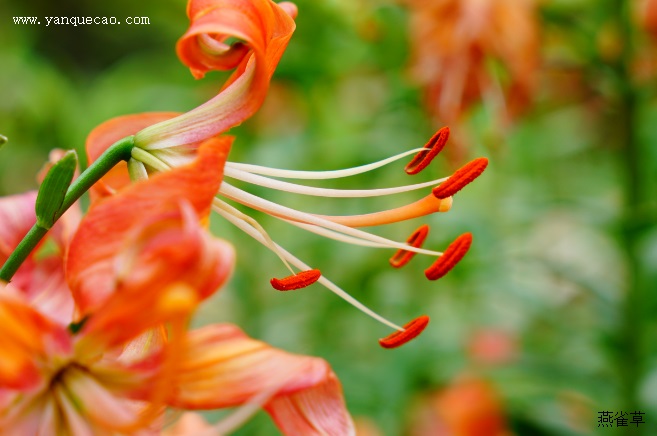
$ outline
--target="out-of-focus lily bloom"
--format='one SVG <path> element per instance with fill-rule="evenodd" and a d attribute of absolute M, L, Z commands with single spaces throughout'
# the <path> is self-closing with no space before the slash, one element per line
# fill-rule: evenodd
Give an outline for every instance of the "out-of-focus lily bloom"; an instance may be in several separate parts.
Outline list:
<path fill-rule="evenodd" d="M 65 281 L 63 264 L 67 246 L 80 220 L 80 210 L 76 203 L 72 208 L 67 211 L 49 232 L 48 236 L 25 261 L 14 276 L 10 285 L 27 298 L 31 304 L 58 321 L 64 322 L 71 319 L 74 306 L 70 291 Z M 0 199 L 0 265 L 4 263 L 28 231 L 36 223 L 35 206 L 37 191 L 33 191 Z M 51 161 L 57 161 L 61 156 L 60 151 L 54 150 L 51 154 Z M 46 174 L 43 171 L 39 178 Z"/>
<path fill-rule="evenodd" d="M 638 22 L 653 38 L 657 38 L 657 1 L 653 0 L 640 0 L 636 2 L 635 15 Z"/>
<path fill-rule="evenodd" d="M 0 433 L 9 435 L 38 434 L 105 435 L 114 434 L 153 434 L 161 429 L 163 408 L 210 409 L 242 405 L 236 414 L 214 427 L 217 433 L 229 432 L 256 408 L 264 407 L 285 434 L 353 434 L 351 421 L 343 402 L 340 384 L 326 362 L 320 359 L 289 354 L 247 337 L 234 325 L 213 325 L 187 332 L 187 323 L 200 301 L 211 295 L 227 279 L 235 259 L 231 245 L 207 235 L 198 218 L 206 215 L 222 177 L 220 169 L 230 146 L 231 138 L 207 140 L 200 148 L 195 162 L 133 185 L 96 203 L 81 223 L 70 245 L 66 271 L 80 316 L 63 325 L 29 304 L 26 298 L 5 285 L 0 286 L 0 323 L 4 328 L 0 340 Z"/>
<path fill-rule="evenodd" d="M 412 72 L 416 79 L 426 90 L 426 100 L 430 111 L 443 122 L 454 124 L 461 114 L 477 102 L 483 100 L 505 119 L 516 115 L 530 102 L 538 67 L 538 29 L 533 0 L 402 0 L 410 9 L 410 26 L 412 49 Z M 505 70 L 504 77 L 493 73 L 492 63 L 498 63 Z"/>
<path fill-rule="evenodd" d="M 512 434 L 507 426 L 502 403 L 497 392 L 492 385 L 481 379 L 470 377 L 463 377 L 441 391 L 429 397 L 424 401 L 422 406 L 417 408 L 415 417 L 410 434 L 414 436 L 432 435 L 437 436 L 508 436 Z"/>
<path fill-rule="evenodd" d="M 516 338 L 510 333 L 501 329 L 488 328 L 474 331 L 470 337 L 467 346 L 467 353 L 470 359 L 475 363 L 485 365 L 501 365 L 511 363 L 517 356 L 518 346 L 516 342 Z"/>
<path fill-rule="evenodd" d="M 226 176 L 238 181 L 303 195 L 360 198 L 389 195 L 436 186 L 432 192 L 414 202 L 395 209 L 355 216 L 326 216 L 296 210 L 271 202 L 223 181 L 212 204 L 214 210 L 275 253 L 293 275 L 271 281 L 273 287 L 284 291 L 302 288 L 318 282 L 364 312 L 395 330 L 392 336 L 382 339 L 381 346 L 394 348 L 417 336 L 427 325 L 428 317 L 422 316 L 402 327 L 391 322 L 371 310 L 276 243 L 256 220 L 240 211 L 225 200 L 230 200 L 269 214 L 308 231 L 330 238 L 357 245 L 398 250 L 389 262 L 395 267 L 402 267 L 417 253 L 438 257 L 426 271 L 427 278 L 434 280 L 444 276 L 468 251 L 472 239 L 469 233 L 460 236 L 443 252 L 421 249 L 428 232 L 428 226 L 422 226 L 403 243 L 377 236 L 357 228 L 398 222 L 450 209 L 453 195 L 483 172 L 487 164 L 485 157 L 474 160 L 449 177 L 406 186 L 367 190 L 343 190 L 311 187 L 271 178 L 304 179 L 334 179 L 364 173 L 412 154 L 416 155 L 406 167 L 407 174 L 418 174 L 443 149 L 449 137 L 449 128 L 442 128 L 421 148 L 408 151 L 382 161 L 356 168 L 322 172 L 292 171 L 228 162 L 223 170 Z M 189 121 L 198 117 L 190 115 L 200 108 L 181 116 L 171 113 L 148 113 L 115 118 L 97 127 L 88 137 L 87 146 L 90 161 L 94 160 L 115 141 L 134 134 L 136 146 L 131 154 L 138 170 L 132 172 L 132 178 L 147 178 L 149 174 L 174 168 L 194 157 L 197 141 L 220 132 L 251 115 L 262 101 L 264 91 L 294 27 L 291 17 L 296 15 L 296 8 L 288 3 L 275 4 L 268 0 L 239 0 L 211 1 L 191 0 L 188 9 L 193 24 L 178 44 L 179 55 L 197 77 L 210 70 L 238 67 L 220 94 L 201 108 L 208 117 L 213 117 L 212 126 Z M 109 195 L 128 183 L 128 176 L 119 169 L 101 181 L 95 191 L 100 195 Z M 232 36 L 245 42 L 228 47 L 223 41 Z M 247 76 L 249 81 L 260 84 L 255 87 L 241 86 Z M 256 105 L 240 106 L 253 100 Z"/>

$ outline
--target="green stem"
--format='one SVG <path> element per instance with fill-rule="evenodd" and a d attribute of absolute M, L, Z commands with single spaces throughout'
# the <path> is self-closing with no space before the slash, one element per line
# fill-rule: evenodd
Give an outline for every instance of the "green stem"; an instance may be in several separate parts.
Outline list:
<path fill-rule="evenodd" d="M 615 0 L 615 16 L 617 20 L 623 49 L 621 56 L 613 66 L 616 73 L 619 99 L 618 112 L 618 125 L 620 130 L 621 150 L 621 161 L 625 177 L 625 209 L 621 224 L 621 243 L 628 266 L 623 312 L 623 324 L 620 331 L 619 367 L 623 392 L 623 411 L 633 412 L 640 411 L 639 392 L 639 384 L 645 369 L 642 365 L 643 351 L 645 340 L 645 312 L 646 296 L 641 285 L 642 275 L 637 248 L 641 231 L 640 220 L 640 212 L 643 195 L 641 187 L 642 178 L 639 151 L 639 142 L 636 134 L 639 91 L 634 83 L 630 70 L 635 56 L 633 44 L 633 25 L 629 3 L 624 0 Z M 642 428 L 638 428 L 636 434 L 643 434 Z"/>
<path fill-rule="evenodd" d="M 134 147 L 133 135 L 118 141 L 111 146 L 95 161 L 72 183 L 68 189 L 61 208 L 54 218 L 56 222 L 73 204 L 99 180 L 121 161 L 128 161 L 131 156 L 131 152 Z M 35 224 L 28 232 L 9 257 L 0 270 L 0 279 L 9 282 L 21 265 L 49 230 Z"/>

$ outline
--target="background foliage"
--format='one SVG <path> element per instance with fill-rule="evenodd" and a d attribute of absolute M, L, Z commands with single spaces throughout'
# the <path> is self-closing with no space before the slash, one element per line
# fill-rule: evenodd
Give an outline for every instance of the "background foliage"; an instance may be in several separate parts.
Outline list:
<path fill-rule="evenodd" d="M 489 379 L 502 399 L 510 427 L 517 434 L 548 435 L 589 434 L 597 430 L 598 411 L 644 411 L 646 423 L 637 430 L 653 435 L 657 430 L 657 268 L 657 107 L 654 70 L 654 42 L 637 25 L 629 9 L 632 2 L 605 0 L 545 1 L 537 12 L 541 33 L 539 84 L 533 105 L 509 128 L 500 127 L 490 110 L 478 105 L 453 130 L 468 137 L 463 159 L 486 155 L 492 163 L 482 177 L 457 196 L 451 213 L 428 218 L 433 230 L 427 246 L 443 247 L 465 230 L 474 233 L 474 248 L 451 274 L 437 282 L 427 282 L 422 272 L 428 260 L 419 258 L 399 272 L 388 268 L 389 253 L 324 241 L 262 216 L 262 222 L 275 239 L 380 313 L 400 323 L 426 312 L 433 320 L 421 338 L 396 351 L 381 350 L 375 341 L 389 331 L 318 286 L 296 293 L 277 293 L 270 288 L 268 278 L 286 275 L 277 258 L 221 220 L 212 223 L 215 233 L 236 243 L 239 259 L 233 280 L 195 322 L 226 321 L 239 323 L 249 334 L 291 351 L 325 357 L 341 378 L 350 409 L 355 417 L 368 417 L 387 435 L 405 434 L 427 397 L 466 373 Z M 197 83 L 175 57 L 175 41 L 188 27 L 183 0 L 91 2 L 0 2 L 0 132 L 11 139 L 0 151 L 0 196 L 36 188 L 35 174 L 54 147 L 82 150 L 87 133 L 96 125 L 113 116 L 144 111 L 192 109 L 216 93 L 225 75 L 216 73 Z M 409 78 L 408 13 L 404 7 L 387 1 L 299 0 L 298 28 L 276 74 L 268 100 L 257 116 L 231 132 L 237 136 L 230 160 L 294 169 L 336 169 L 367 163 L 424 143 L 439 124 L 424 111 L 421 89 Z M 150 26 L 35 26 L 11 24 L 11 16 L 150 16 Z M 322 213 L 347 214 L 398 206 L 399 198 L 364 202 L 332 201 L 285 196 L 262 190 L 262 194 L 288 205 Z M 481 331 L 498 333 L 513 345 L 512 357 L 501 365 L 480 365 L 468 350 L 474 334 Z M 379 187 L 408 182 L 399 164 L 368 175 L 336 183 L 336 187 Z M 276 433 L 266 417 L 260 416 L 237 433 L 247 435 Z M 403 240 L 420 223 L 411 221 L 381 230 L 384 235 Z M 438 158 L 427 177 L 447 175 L 461 163 Z"/>

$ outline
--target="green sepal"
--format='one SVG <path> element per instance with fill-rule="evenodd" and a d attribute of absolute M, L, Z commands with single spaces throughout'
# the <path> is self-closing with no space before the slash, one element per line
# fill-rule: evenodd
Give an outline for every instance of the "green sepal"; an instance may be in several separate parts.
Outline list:
<path fill-rule="evenodd" d="M 35 209 L 37 220 L 37 225 L 46 229 L 50 229 L 57 219 L 68 189 L 72 181 L 77 165 L 77 153 L 73 150 L 69 150 L 65 154 L 48 172 L 40 187 L 36 201 Z"/>

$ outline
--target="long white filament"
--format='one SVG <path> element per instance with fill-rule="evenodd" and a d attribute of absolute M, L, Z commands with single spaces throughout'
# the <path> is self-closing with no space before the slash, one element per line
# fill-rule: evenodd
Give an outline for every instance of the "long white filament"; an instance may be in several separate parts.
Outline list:
<path fill-rule="evenodd" d="M 355 189 L 351 190 L 319 188 L 306 186 L 273 179 L 234 168 L 225 167 L 224 171 L 224 175 L 235 179 L 256 185 L 287 192 L 313 196 L 345 198 L 357 198 L 383 196 L 411 191 L 433 186 L 443 182 L 448 179 L 447 177 L 417 184 L 389 188 L 371 189 Z"/>
<path fill-rule="evenodd" d="M 423 147 L 409 150 L 394 156 L 379 161 L 364 165 L 347 169 L 324 171 L 305 171 L 278 169 L 251 164 L 227 162 L 225 167 L 239 169 L 250 173 L 283 178 L 303 179 L 314 180 L 321 180 L 347 177 L 368 172 L 372 170 L 377 169 L 409 155 L 429 150 Z"/>
<path fill-rule="evenodd" d="M 273 212 L 272 215 L 312 232 L 332 239 L 363 246 L 395 248 L 433 256 L 440 256 L 444 253 L 415 247 L 394 241 L 324 219 L 314 215 L 298 211 L 266 200 L 236 188 L 224 181 L 221 185 L 219 192 L 231 199 L 242 204 L 267 213 Z M 294 274 L 293 270 L 280 254 L 276 252 L 275 244 L 261 225 L 252 218 L 219 199 L 215 198 L 213 201 L 217 208 L 221 208 L 243 220 L 251 222 L 269 243 L 267 246 L 279 256 L 287 268 Z M 132 152 L 134 158 L 139 160 L 161 171 L 171 169 L 167 164 L 147 151 L 135 147 Z M 386 160 L 397 159 L 417 150 L 410 150 Z M 384 160 L 371 165 L 385 165 Z M 340 233 L 351 236 L 342 237 Z"/>
<path fill-rule="evenodd" d="M 274 203 L 251 194 L 234 187 L 223 181 L 219 191 L 222 195 L 230 199 L 250 207 L 278 217 L 280 219 L 297 221 L 322 227 L 365 240 L 387 245 L 389 247 L 435 256 L 441 256 L 442 252 L 427 250 L 411 246 L 407 244 L 394 241 L 356 229 L 310 214 L 302 212 Z"/>
<path fill-rule="evenodd" d="M 323 276 L 321 276 L 318 281 L 328 289 L 366 314 L 384 324 L 398 331 L 404 331 L 403 328 L 395 324 L 373 311 Z M 257 241 L 266 246 L 268 246 L 267 242 L 260 232 L 253 228 L 247 223 L 219 208 L 215 208 L 215 211 Z M 277 249 L 291 263 L 301 270 L 310 270 L 312 268 L 290 253 L 278 244 L 274 243 Z"/>
<path fill-rule="evenodd" d="M 292 274 L 296 274 L 282 254 L 277 250 L 276 245 L 264 228 L 253 218 L 247 215 L 225 202 L 217 198 L 213 198 L 213 206 L 216 208 L 223 210 L 241 220 L 245 221 L 261 234 L 266 242 L 266 246 L 277 255 L 286 267 Z"/>

